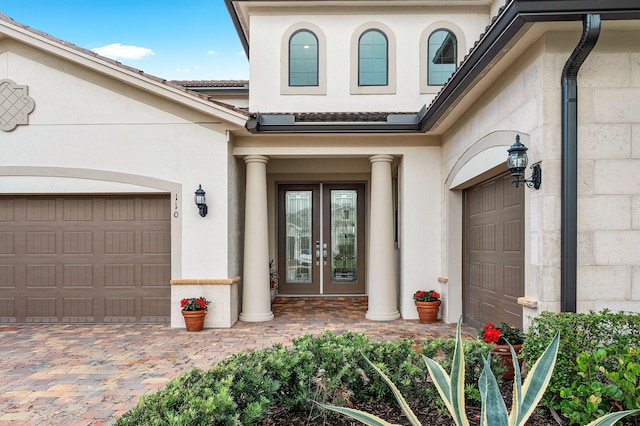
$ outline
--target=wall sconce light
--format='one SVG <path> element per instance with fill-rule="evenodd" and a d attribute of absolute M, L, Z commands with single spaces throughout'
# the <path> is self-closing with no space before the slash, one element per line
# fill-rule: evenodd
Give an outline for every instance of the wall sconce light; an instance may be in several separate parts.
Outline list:
<path fill-rule="evenodd" d="M 516 135 L 516 142 L 508 149 L 507 166 L 510 171 L 513 178 L 512 182 L 517 188 L 522 183 L 531 188 L 539 189 L 541 184 L 541 168 L 538 163 L 530 167 L 533 171 L 531 179 L 525 179 L 524 172 L 528 163 L 528 158 L 526 153 L 528 149 L 525 145 L 521 144 L 519 135 Z"/>
<path fill-rule="evenodd" d="M 207 216 L 208 211 L 208 207 L 205 201 L 205 191 L 201 188 L 200 184 L 199 187 L 195 192 L 195 203 L 198 207 L 200 216 L 203 217 Z"/>

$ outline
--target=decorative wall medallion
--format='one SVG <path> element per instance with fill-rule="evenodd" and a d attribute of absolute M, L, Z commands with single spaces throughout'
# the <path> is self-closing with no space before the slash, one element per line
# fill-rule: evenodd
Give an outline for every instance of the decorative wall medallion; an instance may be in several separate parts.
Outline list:
<path fill-rule="evenodd" d="M 10 79 L 2 79 L 0 82 L 0 130 L 7 132 L 11 131 L 19 125 L 24 125 L 28 124 L 28 115 L 35 109 L 35 103 L 33 99 L 28 96 L 28 87 L 25 85 L 18 85 Z"/>

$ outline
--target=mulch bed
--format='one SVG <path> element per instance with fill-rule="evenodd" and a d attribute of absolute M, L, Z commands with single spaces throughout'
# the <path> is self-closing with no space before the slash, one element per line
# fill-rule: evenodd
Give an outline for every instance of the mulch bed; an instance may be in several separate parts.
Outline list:
<path fill-rule="evenodd" d="M 358 426 L 363 424 L 343 415 L 325 414 L 314 417 L 293 417 L 282 410 L 275 409 L 270 417 L 263 422 L 263 426 L 294 426 L 317 425 L 340 426 Z M 389 404 L 383 401 L 376 401 L 352 407 L 375 415 L 393 424 L 411 426 L 400 409 L 394 404 Z M 448 414 L 440 414 L 433 412 L 421 412 L 417 409 L 413 408 L 416 415 L 424 426 L 445 426 L 456 425 Z M 533 413 L 526 424 L 532 426 L 554 426 L 558 425 L 549 411 L 543 407 L 539 407 Z M 480 425 L 480 407 L 467 407 L 467 416 L 471 425 Z M 501 385 L 501 391 L 508 407 L 511 405 L 511 397 L 512 381 L 504 381 Z"/>

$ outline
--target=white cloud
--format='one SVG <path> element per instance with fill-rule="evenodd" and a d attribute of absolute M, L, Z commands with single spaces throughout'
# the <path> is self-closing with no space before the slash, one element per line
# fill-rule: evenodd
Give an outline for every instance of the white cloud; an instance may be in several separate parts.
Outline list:
<path fill-rule="evenodd" d="M 92 51 L 100 55 L 113 59 L 140 59 L 147 56 L 151 56 L 155 55 L 152 49 L 134 46 L 126 46 L 118 43 L 108 45 L 92 49 Z"/>
<path fill-rule="evenodd" d="M 235 54 L 239 56 L 243 56 L 245 55 L 245 51 L 243 50 L 242 50 L 236 53 L 238 54 Z"/>
<path fill-rule="evenodd" d="M 207 52 L 208 55 L 215 55 L 219 54 L 219 51 L 209 50 Z"/>

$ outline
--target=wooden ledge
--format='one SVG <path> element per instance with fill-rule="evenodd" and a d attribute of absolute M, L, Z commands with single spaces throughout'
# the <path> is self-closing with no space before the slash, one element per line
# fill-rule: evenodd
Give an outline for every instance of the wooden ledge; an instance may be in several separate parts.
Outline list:
<path fill-rule="evenodd" d="M 235 284 L 239 282 L 241 278 L 238 276 L 230 278 L 222 279 L 172 279 L 170 282 L 171 285 L 230 285 Z"/>

